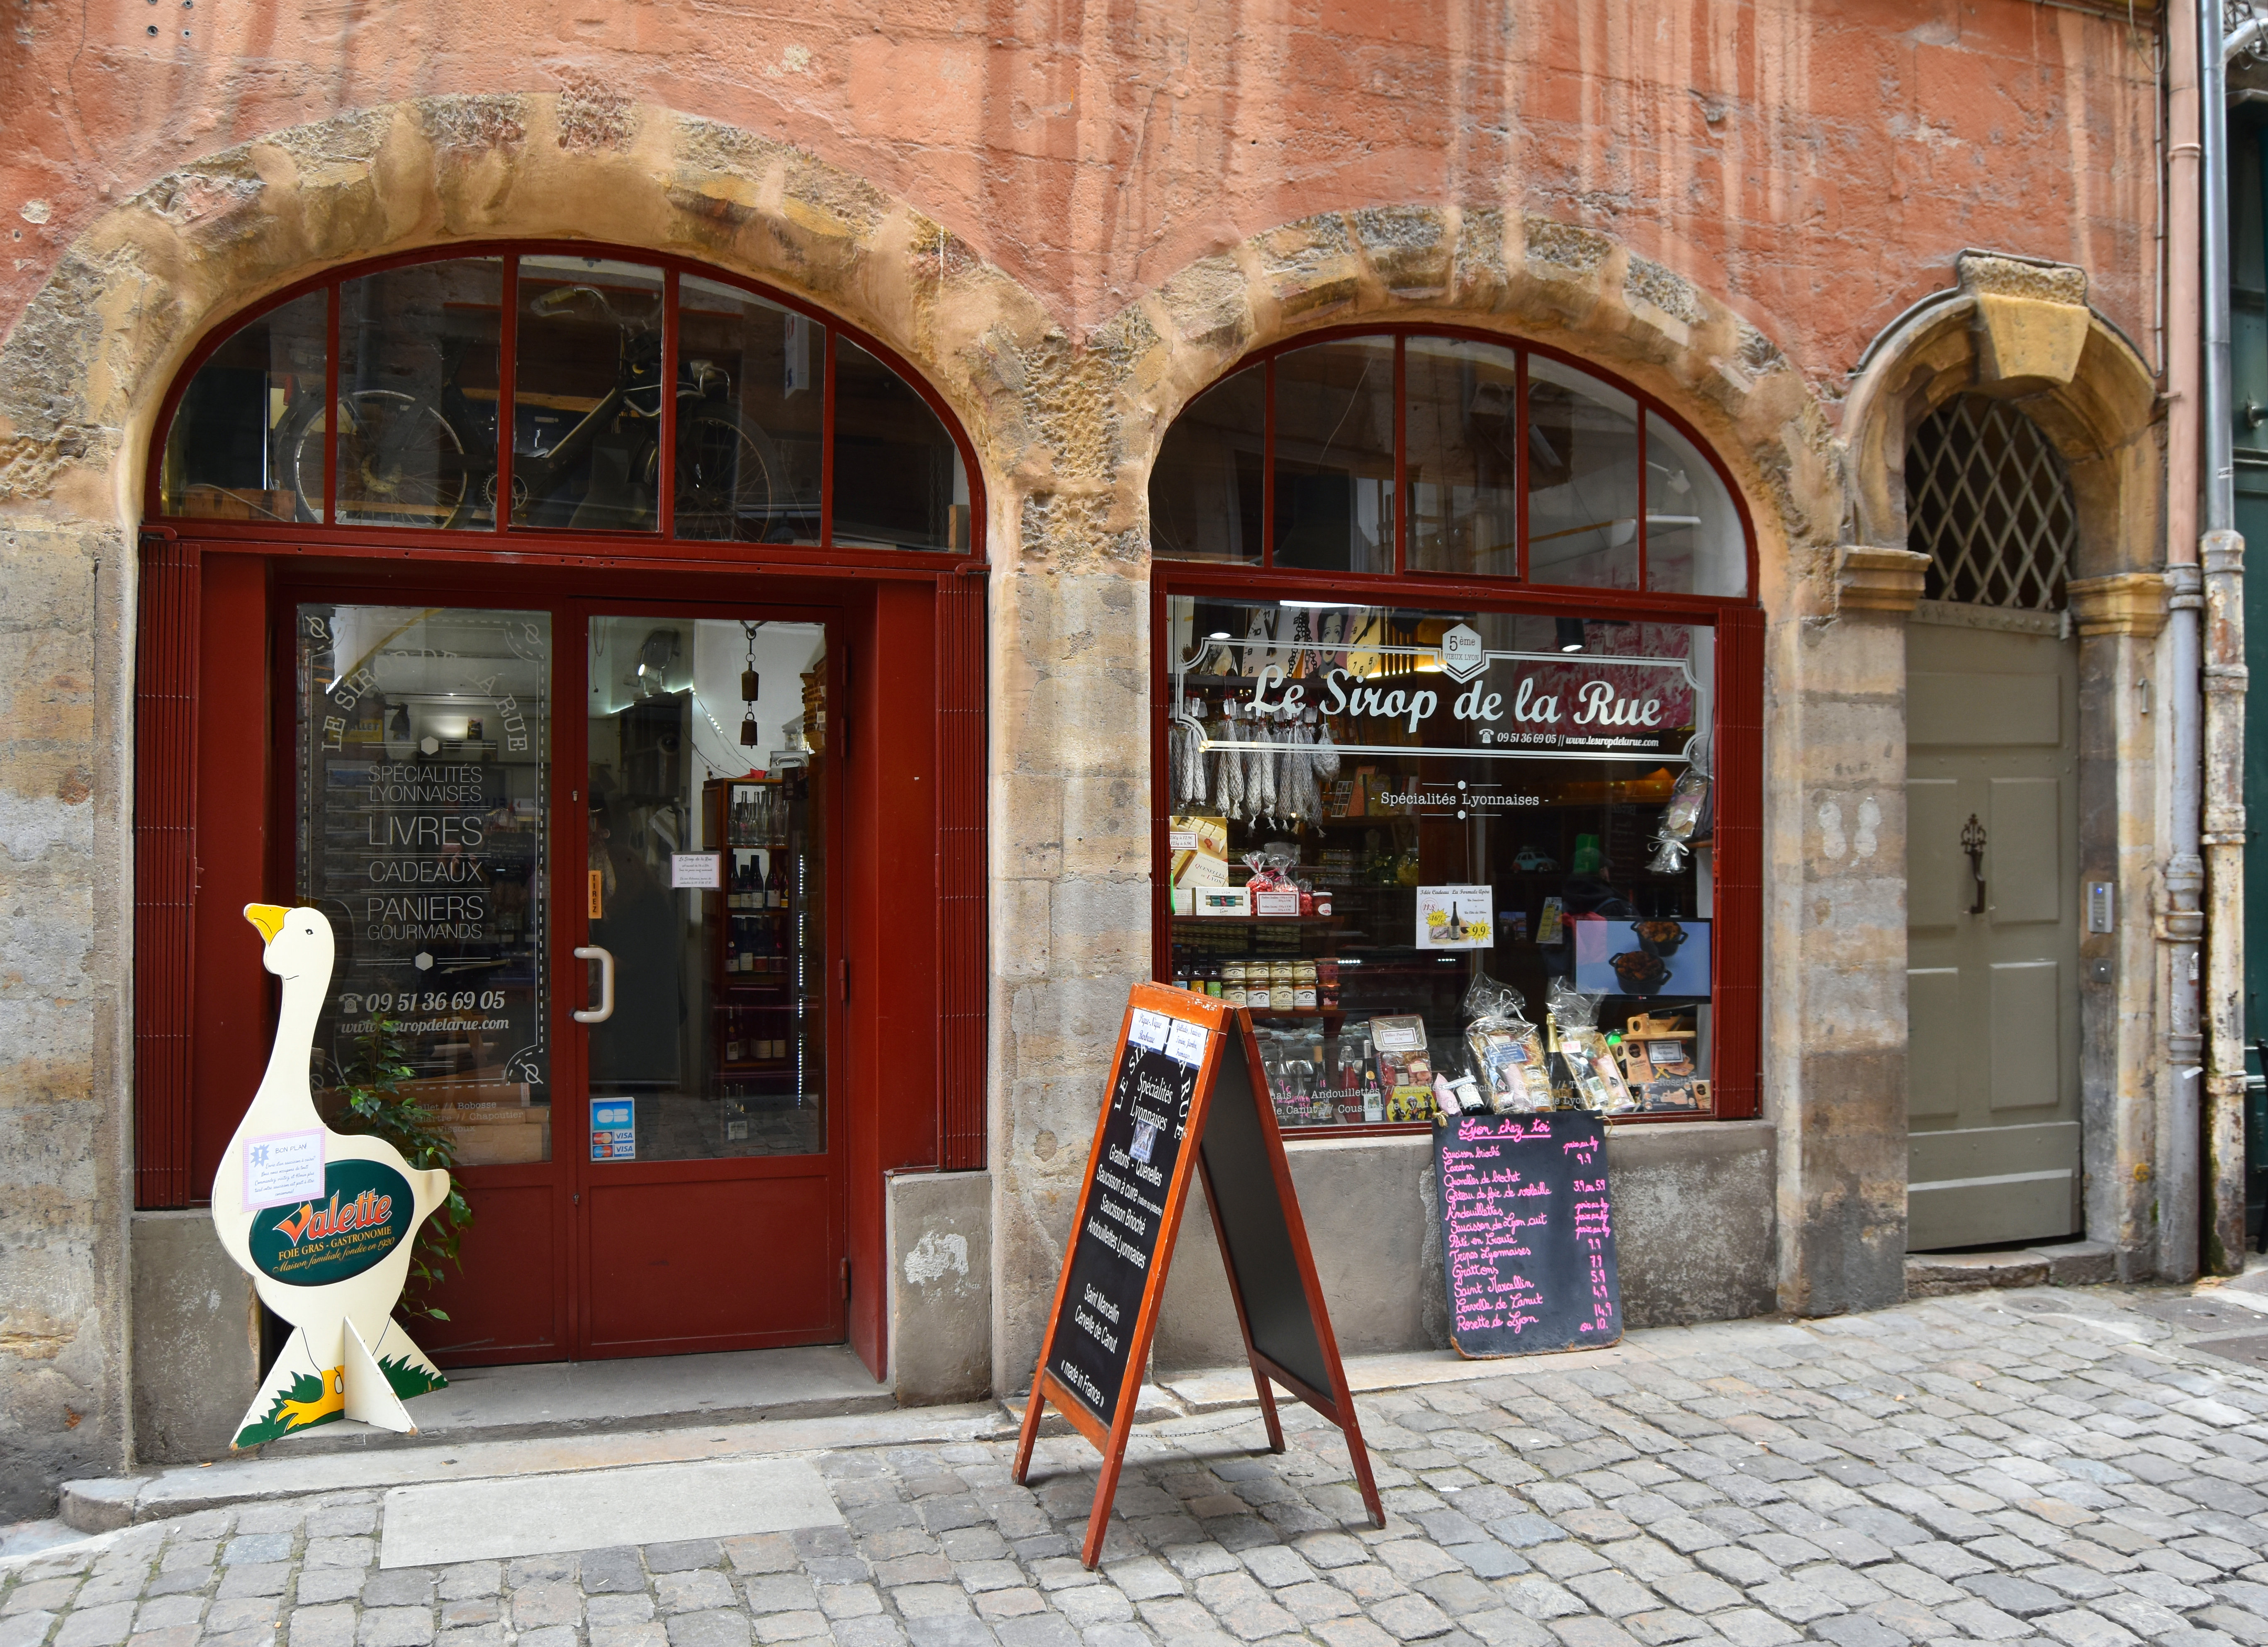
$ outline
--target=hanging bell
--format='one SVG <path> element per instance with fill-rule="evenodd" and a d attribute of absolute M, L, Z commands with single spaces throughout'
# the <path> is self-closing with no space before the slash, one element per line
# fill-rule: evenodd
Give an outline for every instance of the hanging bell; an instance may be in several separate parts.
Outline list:
<path fill-rule="evenodd" d="M 740 676 L 740 688 L 744 703 L 755 703 L 759 699 L 759 673 L 753 666 L 743 670 Z"/>
<path fill-rule="evenodd" d="M 755 717 L 751 714 L 745 715 L 739 736 L 739 741 L 743 747 L 753 748 L 759 743 L 759 732 Z"/>

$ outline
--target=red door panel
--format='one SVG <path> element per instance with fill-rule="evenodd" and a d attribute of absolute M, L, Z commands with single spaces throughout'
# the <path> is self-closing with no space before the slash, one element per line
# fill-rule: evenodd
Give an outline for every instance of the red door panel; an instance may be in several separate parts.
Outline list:
<path fill-rule="evenodd" d="M 840 1335 L 840 1270 L 829 1262 L 832 1189 L 828 1177 L 594 1186 L 586 1195 L 590 1263 L 589 1339 L 593 1350 L 655 1352 L 688 1339 L 718 1341 L 701 1347 L 716 1349 L 816 1341 Z"/>
<path fill-rule="evenodd" d="M 564 1335 L 556 1307 L 560 1260 L 556 1236 L 557 1189 L 547 1182 L 512 1187 L 468 1187 L 466 1192 L 475 1218 L 460 1243 L 461 1269 L 445 1266 L 443 1283 L 430 1295 L 430 1303 L 447 1313 L 447 1322 L 419 1319 L 409 1322 L 413 1337 L 444 1366 L 551 1359 L 563 1353 Z"/>

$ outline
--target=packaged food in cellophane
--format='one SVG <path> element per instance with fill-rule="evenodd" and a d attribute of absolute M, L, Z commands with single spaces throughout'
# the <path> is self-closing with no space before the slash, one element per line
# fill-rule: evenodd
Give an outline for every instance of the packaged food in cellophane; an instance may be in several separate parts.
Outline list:
<path fill-rule="evenodd" d="M 1580 993 L 1559 980 L 1547 992 L 1548 1010 L 1555 1026 L 1561 1061 L 1581 1107 L 1608 1115 L 1634 1113 L 1640 1107 L 1631 1092 L 1606 1036 L 1595 1025 L 1601 995 Z"/>
<path fill-rule="evenodd" d="M 1548 1067 L 1537 1030 L 1524 1016 L 1524 999 L 1517 990 L 1476 972 L 1462 1003 L 1468 1018 L 1466 1041 L 1471 1080 L 1488 1108 L 1496 1114 L 1526 1114 L 1549 1109 L 1556 1105 Z"/>

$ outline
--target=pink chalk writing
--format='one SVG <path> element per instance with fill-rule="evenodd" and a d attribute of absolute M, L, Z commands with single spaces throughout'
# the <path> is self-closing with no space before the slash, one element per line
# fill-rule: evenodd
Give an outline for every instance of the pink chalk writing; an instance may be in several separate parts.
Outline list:
<path fill-rule="evenodd" d="M 1590 1116 L 1462 1116 L 1437 1138 L 1436 1158 L 1445 1239 L 1444 1254 L 1454 1334 L 1508 1335 L 1515 1342 L 1532 1333 L 1540 1349 L 1613 1339 L 1619 1332 L 1618 1293 L 1612 1269 L 1613 1219 L 1599 1122 Z"/>

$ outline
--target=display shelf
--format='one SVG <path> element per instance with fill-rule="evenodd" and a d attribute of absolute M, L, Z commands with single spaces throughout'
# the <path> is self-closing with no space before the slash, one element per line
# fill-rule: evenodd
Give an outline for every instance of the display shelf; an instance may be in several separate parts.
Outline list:
<path fill-rule="evenodd" d="M 1247 926 L 1267 925 L 1330 926 L 1340 924 L 1344 918 L 1335 914 L 1329 915 L 1273 915 L 1224 916 L 1175 914 L 1169 918 L 1176 924 L 1230 929 Z"/>
<path fill-rule="evenodd" d="M 704 839 L 715 843 L 725 859 L 725 886 L 702 893 L 708 913 L 711 1001 L 708 1032 L 711 1069 L 719 1078 L 767 1084 L 791 1079 L 807 1061 L 820 1018 L 805 992 L 817 965 L 803 950 L 819 929 L 807 886 L 812 823 L 805 786 L 779 776 L 711 779 L 703 784 Z M 732 1048 L 752 1043 L 778 1048 L 775 1056 L 728 1056 Z M 751 956 L 754 970 L 742 971 L 733 962 L 741 954 Z"/>

